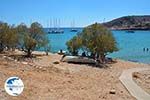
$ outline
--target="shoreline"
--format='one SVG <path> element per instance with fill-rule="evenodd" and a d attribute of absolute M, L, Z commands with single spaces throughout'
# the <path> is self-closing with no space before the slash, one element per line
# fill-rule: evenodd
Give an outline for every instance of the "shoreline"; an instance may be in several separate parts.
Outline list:
<path fill-rule="evenodd" d="M 128 60 L 116 58 L 110 57 L 113 59 L 119 60 L 127 62 L 131 62 L 141 64 L 145 64 L 150 65 L 149 63 L 144 63 L 139 61 L 135 61 L 130 59 Z M 39 54 L 44 55 L 45 55 L 45 52 L 43 51 L 35 51 L 32 53 L 37 54 L 41 55 Z M 58 55 L 60 55 L 58 53 L 48 52 L 51 56 L 51 54 Z"/>
<path fill-rule="evenodd" d="M 127 62 L 131 62 L 141 64 L 145 64 L 150 65 L 150 63 L 144 63 L 139 61 L 135 61 L 130 59 L 128 60 L 122 59 L 111 57 L 110 58 L 123 61 Z M 42 55 L 46 56 L 46 52 L 44 51 L 33 51 L 32 53 L 35 55 Z M 49 55 L 60 55 L 56 52 L 48 52 Z M 17 53 L 22 54 L 23 53 L 24 55 L 24 52 L 17 50 L 14 51 Z M 60 56 L 62 56 L 61 54 Z"/>

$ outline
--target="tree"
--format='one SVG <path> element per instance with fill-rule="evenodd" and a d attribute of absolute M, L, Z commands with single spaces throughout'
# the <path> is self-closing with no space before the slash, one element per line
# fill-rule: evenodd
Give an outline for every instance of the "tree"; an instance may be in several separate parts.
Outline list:
<path fill-rule="evenodd" d="M 0 25 L 0 51 L 1 53 L 4 49 L 5 47 L 5 44 L 6 40 L 5 39 L 7 35 L 8 31 L 9 28 L 7 23 L 5 23 L 1 22 Z"/>
<path fill-rule="evenodd" d="M 118 48 L 117 48 L 115 39 L 112 34 L 108 32 L 108 33 L 103 34 L 99 35 L 96 39 L 96 44 L 97 42 L 96 48 L 95 48 L 99 58 L 100 62 L 103 62 L 101 63 L 105 62 L 105 58 L 107 54 L 108 56 L 108 54 L 118 50 Z"/>
<path fill-rule="evenodd" d="M 87 27 L 88 28 L 85 28 L 81 34 L 81 35 L 83 42 L 82 42 L 85 47 L 89 49 L 90 52 L 96 55 L 97 55 L 97 59 L 99 59 L 99 60 L 102 64 L 105 60 L 106 55 L 113 52 L 118 50 L 116 41 L 115 40 L 115 39 L 112 34 L 111 31 L 110 31 L 106 28 L 100 24 L 95 23 L 95 24 L 92 25 Z"/>
<path fill-rule="evenodd" d="M 5 38 L 6 42 L 5 43 L 9 51 L 9 49 L 15 49 L 17 45 L 18 41 L 18 36 L 16 27 L 12 26 L 10 26 L 6 37 Z"/>
<path fill-rule="evenodd" d="M 71 40 L 66 43 L 70 44 L 66 46 L 68 46 L 68 50 L 71 52 L 72 52 L 84 47 L 86 51 L 88 51 L 95 56 L 92 58 L 96 58 L 101 62 L 99 63 L 104 63 L 105 61 L 105 57 L 110 53 L 114 52 L 118 50 L 116 41 L 111 32 L 112 31 L 110 31 L 106 28 L 100 24 L 95 23 L 95 24 L 89 26 L 83 29 L 83 31 L 79 34 L 71 39 Z M 78 40 L 79 38 L 81 42 L 79 43 L 75 41 Z"/>
<path fill-rule="evenodd" d="M 50 41 L 47 37 L 43 42 L 43 44 L 44 46 L 45 44 L 44 49 L 46 53 L 47 56 L 49 51 L 50 53 L 51 48 L 51 45 L 49 43 Z"/>
<path fill-rule="evenodd" d="M 70 53 L 73 55 L 78 55 L 79 48 L 81 47 L 81 39 L 79 37 L 75 36 L 70 40 L 66 43 L 66 44 Z"/>
<path fill-rule="evenodd" d="M 8 50 L 13 49 L 17 47 L 18 49 L 22 49 L 25 53 L 26 52 L 28 57 L 31 57 L 31 53 L 36 49 L 41 48 L 46 46 L 47 50 L 49 50 L 49 48 L 47 47 L 49 47 L 48 43 L 49 43 L 48 39 L 46 37 L 46 33 L 44 33 L 42 25 L 37 22 L 32 23 L 30 27 L 29 28 L 24 24 L 22 23 L 16 27 L 13 25 L 9 25 L 6 23 L 0 22 L 0 52 L 5 51 L 3 50 Z"/>
<path fill-rule="evenodd" d="M 16 47 L 18 41 L 18 37 L 16 29 L 14 26 L 9 25 L 6 23 L 1 22 L 0 25 L 0 49 L 1 53 L 4 49 L 7 50 L 5 49 L 9 50 L 12 49 Z"/>
<path fill-rule="evenodd" d="M 32 51 L 34 51 L 36 49 L 41 48 L 47 45 L 48 42 L 44 42 L 47 40 L 46 35 L 46 34 L 43 30 L 43 29 L 42 25 L 37 22 L 35 22 L 31 24 L 30 28 L 27 28 L 27 26 L 23 24 L 19 25 L 18 28 L 18 34 L 20 34 L 20 43 L 19 41 L 20 47 L 21 47 L 23 51 L 27 53 L 27 57 L 31 57 L 32 53 Z"/>
<path fill-rule="evenodd" d="M 25 39 L 25 34 L 29 33 L 29 30 L 27 26 L 23 23 L 22 23 L 16 27 L 19 40 L 18 38 L 18 41 L 17 48 L 22 51 L 25 51 L 25 44 L 24 41 L 25 43 L 24 39 L 25 41 L 24 37 Z"/>

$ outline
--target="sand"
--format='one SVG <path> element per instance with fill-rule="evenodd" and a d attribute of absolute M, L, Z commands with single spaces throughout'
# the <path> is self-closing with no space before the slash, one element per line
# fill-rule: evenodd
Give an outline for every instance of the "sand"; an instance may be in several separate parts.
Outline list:
<path fill-rule="evenodd" d="M 55 54 L 51 54 L 48 56 L 39 56 L 35 59 L 34 59 L 30 62 L 7 60 L 7 62 L 5 58 L 0 57 L 0 98 L 6 100 L 136 100 L 129 93 L 119 80 L 119 76 L 121 75 L 122 71 L 129 68 L 146 66 L 145 65 L 147 64 L 143 64 L 125 61 L 119 60 L 117 60 L 117 63 L 113 64 L 109 64 L 109 67 L 105 68 L 99 68 L 92 66 L 88 65 L 70 64 L 63 62 L 59 62 L 62 56 Z M 17 97 L 14 97 L 10 96 L 5 92 L 4 87 L 5 80 L 11 76 L 16 76 L 20 77 L 23 81 L 25 86 L 23 93 Z M 115 94 L 110 94 L 111 90 L 115 91 Z M 58 62 L 60 63 L 58 64 L 54 64 L 54 62 Z"/>
<path fill-rule="evenodd" d="M 145 71 L 137 72 L 133 73 L 133 78 L 136 83 L 144 90 L 148 93 L 150 94 L 150 70 Z"/>

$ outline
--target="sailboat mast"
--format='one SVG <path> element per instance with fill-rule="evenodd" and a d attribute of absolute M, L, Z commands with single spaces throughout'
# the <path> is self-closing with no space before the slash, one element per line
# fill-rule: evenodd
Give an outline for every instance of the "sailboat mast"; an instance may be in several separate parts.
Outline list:
<path fill-rule="evenodd" d="M 59 30 L 60 28 L 60 18 L 59 20 Z"/>

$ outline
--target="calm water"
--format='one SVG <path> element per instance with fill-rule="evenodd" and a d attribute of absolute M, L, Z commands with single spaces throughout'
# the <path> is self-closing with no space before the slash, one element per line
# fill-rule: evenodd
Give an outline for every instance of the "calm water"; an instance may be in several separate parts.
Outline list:
<path fill-rule="evenodd" d="M 120 49 L 119 51 L 108 55 L 109 56 L 115 58 L 119 58 L 125 60 L 136 61 L 145 63 L 149 63 L 150 64 L 150 31 L 135 31 L 135 33 L 127 33 L 124 31 L 112 31 L 113 34 L 117 41 L 119 49 Z M 51 50 L 52 52 L 56 52 L 60 50 L 60 49 L 65 50 L 67 50 L 67 48 L 65 44 L 67 41 L 77 34 L 77 32 L 70 32 L 70 30 L 69 28 L 65 28 L 64 30 L 64 34 L 48 34 L 48 38 L 50 39 L 51 46 Z M 143 49 L 144 47 L 147 48 L 149 48 L 149 49 L 148 53 L 146 50 L 144 53 Z M 82 31 L 82 29 L 79 29 L 79 31 Z"/>

